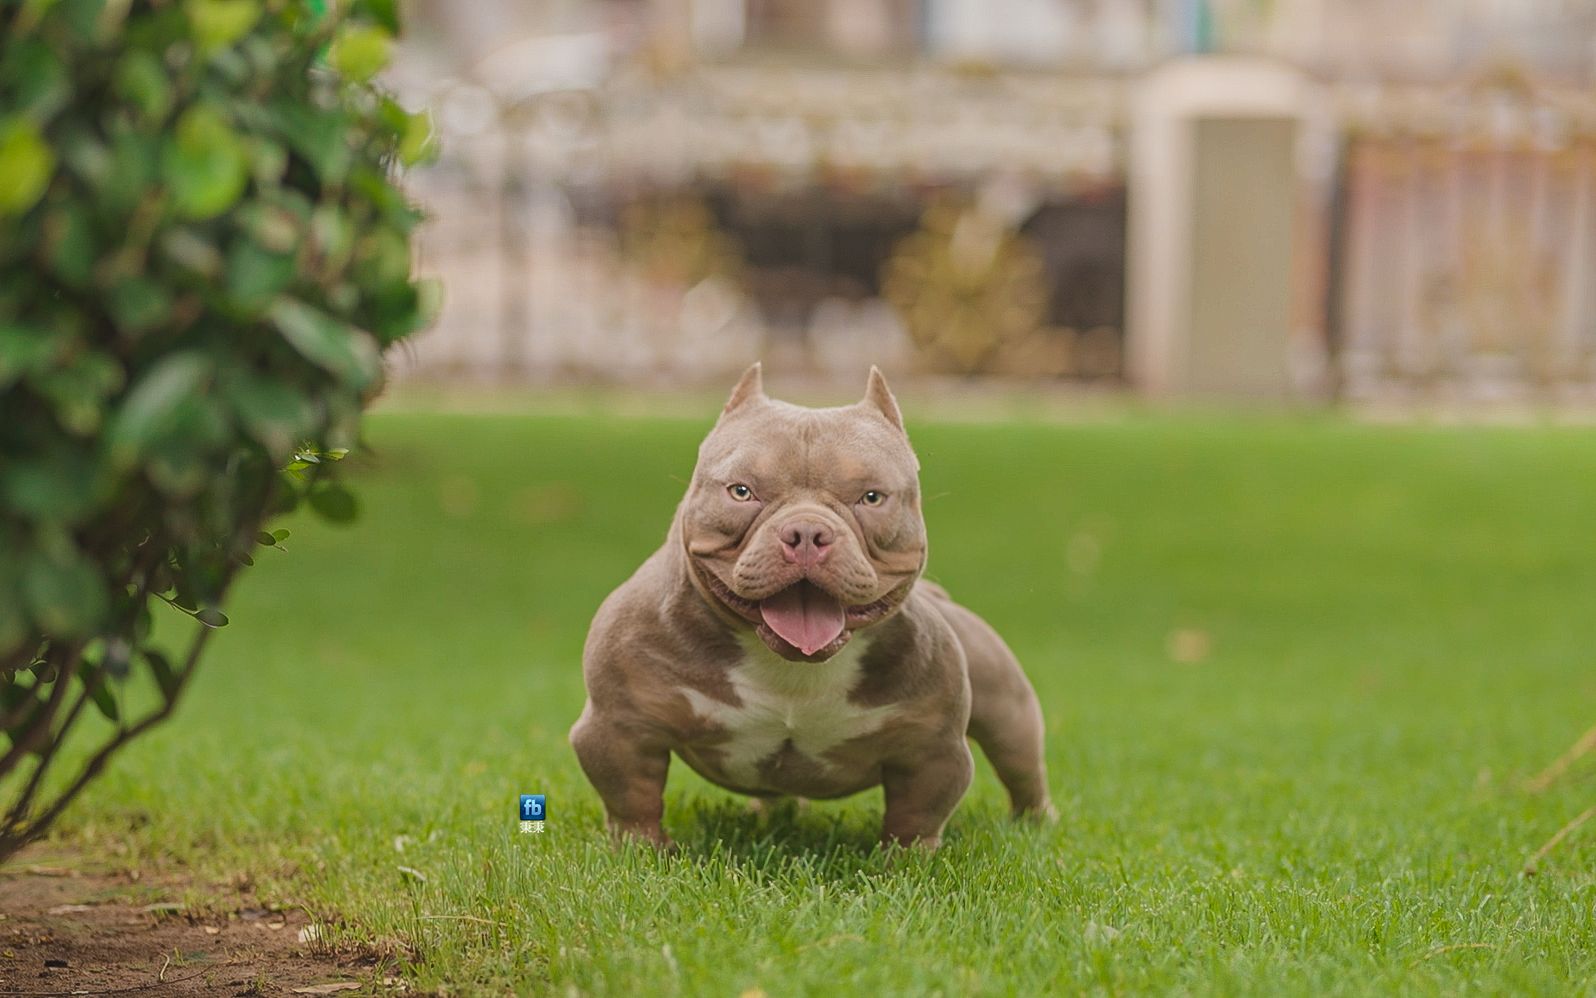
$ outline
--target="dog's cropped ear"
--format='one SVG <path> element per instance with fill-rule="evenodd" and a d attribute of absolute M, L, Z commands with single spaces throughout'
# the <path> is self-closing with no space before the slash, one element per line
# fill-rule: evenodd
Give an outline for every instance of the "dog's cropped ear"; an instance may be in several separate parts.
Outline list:
<path fill-rule="evenodd" d="M 762 384 L 762 371 L 760 362 L 755 362 L 743 374 L 732 391 L 723 409 L 723 416 L 729 415 L 738 409 L 750 403 L 765 400 Z"/>
<path fill-rule="evenodd" d="M 872 365 L 865 395 L 862 403 L 878 410 L 890 423 L 901 431 L 905 429 L 900 410 L 883 374 L 878 367 Z"/>

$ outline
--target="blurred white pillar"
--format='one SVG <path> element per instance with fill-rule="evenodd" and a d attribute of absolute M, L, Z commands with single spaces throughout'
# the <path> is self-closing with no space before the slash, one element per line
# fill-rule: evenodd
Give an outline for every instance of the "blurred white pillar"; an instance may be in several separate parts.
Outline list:
<path fill-rule="evenodd" d="M 1291 394 L 1293 305 L 1300 241 L 1297 227 L 1303 189 L 1299 147 L 1312 102 L 1310 84 L 1300 72 L 1266 60 L 1244 57 L 1195 57 L 1173 60 L 1146 76 L 1134 101 L 1130 156 L 1127 282 L 1127 364 L 1133 384 L 1146 394 L 1281 397 Z"/>

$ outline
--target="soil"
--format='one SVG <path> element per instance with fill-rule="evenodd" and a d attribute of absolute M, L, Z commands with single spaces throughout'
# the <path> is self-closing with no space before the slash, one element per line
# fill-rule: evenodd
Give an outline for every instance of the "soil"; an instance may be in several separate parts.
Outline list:
<path fill-rule="evenodd" d="M 392 959 L 323 945 L 305 912 L 264 907 L 245 885 L 202 885 L 177 873 L 154 874 L 122 870 L 94 871 L 75 857 L 28 850 L 0 869 L 0 995 L 171 995 L 286 996 L 299 994 L 368 995 L 402 991 Z"/>

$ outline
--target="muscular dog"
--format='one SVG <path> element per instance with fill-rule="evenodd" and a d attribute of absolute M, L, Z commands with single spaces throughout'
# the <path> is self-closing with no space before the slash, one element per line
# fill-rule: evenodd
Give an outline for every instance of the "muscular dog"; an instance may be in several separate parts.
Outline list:
<path fill-rule="evenodd" d="M 872 367 L 864 400 L 847 407 L 812 409 L 768 399 L 757 363 L 742 377 L 699 451 L 697 465 L 664 544 L 597 610 L 583 654 L 588 701 L 570 736 L 582 768 L 604 802 L 610 832 L 668 846 L 662 824 L 663 792 L 672 753 L 711 782 L 745 795 L 836 798 L 881 785 L 884 791 L 883 841 L 932 848 L 972 778 L 969 738 L 981 746 L 1009 793 L 1015 815 L 1052 816 L 1043 758 L 1043 721 L 1036 695 L 1014 656 L 989 625 L 921 576 L 928 555 L 915 456 L 885 378 Z"/>

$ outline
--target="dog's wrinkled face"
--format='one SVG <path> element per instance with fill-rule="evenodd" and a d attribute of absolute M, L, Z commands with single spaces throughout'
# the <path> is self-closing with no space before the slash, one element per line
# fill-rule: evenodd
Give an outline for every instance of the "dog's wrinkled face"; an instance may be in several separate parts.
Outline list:
<path fill-rule="evenodd" d="M 865 399 L 851 407 L 809 409 L 765 398 L 757 364 L 738 383 L 719 422 L 702 444 L 690 489 L 681 507 L 682 537 L 698 589 L 723 616 L 749 624 L 773 651 L 790 660 L 822 661 L 836 654 L 857 631 L 891 616 L 907 596 L 925 563 L 926 543 L 918 483 L 918 467 L 896 404 L 881 374 L 873 368 Z"/>

